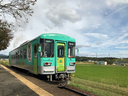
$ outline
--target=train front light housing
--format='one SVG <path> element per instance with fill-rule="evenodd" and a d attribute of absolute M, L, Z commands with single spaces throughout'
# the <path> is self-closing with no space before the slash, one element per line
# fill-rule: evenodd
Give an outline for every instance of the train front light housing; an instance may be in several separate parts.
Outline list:
<path fill-rule="evenodd" d="M 44 64 L 45 66 L 49 66 L 53 64 L 50 62 L 45 62 Z"/>
<path fill-rule="evenodd" d="M 75 64 L 75 62 L 70 62 L 70 66 L 76 65 Z"/>

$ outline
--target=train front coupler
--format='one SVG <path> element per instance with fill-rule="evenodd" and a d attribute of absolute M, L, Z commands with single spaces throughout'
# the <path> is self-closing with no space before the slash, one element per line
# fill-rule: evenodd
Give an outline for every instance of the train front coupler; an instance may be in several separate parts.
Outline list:
<path fill-rule="evenodd" d="M 70 74 L 60 74 L 59 77 L 60 78 L 59 87 L 61 87 L 65 86 L 70 83 L 71 79 Z"/>

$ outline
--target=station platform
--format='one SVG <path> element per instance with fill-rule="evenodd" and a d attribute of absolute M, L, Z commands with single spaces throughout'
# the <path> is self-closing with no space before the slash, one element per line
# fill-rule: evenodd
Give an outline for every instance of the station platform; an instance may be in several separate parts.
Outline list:
<path fill-rule="evenodd" d="M 40 96 L 37 94 L 28 87 L 14 76 L 6 70 L 0 65 L 0 96 Z"/>
<path fill-rule="evenodd" d="M 8 68 L 5 66 L 0 64 L 0 96 L 53 96 L 53 95 L 41 88 L 30 81 L 21 76 Z"/>

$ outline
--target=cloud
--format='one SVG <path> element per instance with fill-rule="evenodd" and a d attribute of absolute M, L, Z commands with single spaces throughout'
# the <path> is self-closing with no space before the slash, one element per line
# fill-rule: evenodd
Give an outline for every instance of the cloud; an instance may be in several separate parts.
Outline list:
<path fill-rule="evenodd" d="M 127 0 L 107 0 L 107 3 L 109 1 L 110 3 L 110 1 L 114 3 L 120 3 L 118 4 L 124 3 L 122 4 L 127 4 L 128 2 Z"/>
<path fill-rule="evenodd" d="M 88 47 L 91 47 L 91 45 L 76 45 L 76 48 Z"/>
<path fill-rule="evenodd" d="M 46 16 L 53 24 L 54 22 L 54 25 L 58 26 L 62 26 L 65 21 L 69 21 L 73 23 L 79 21 L 80 20 L 80 16 L 77 14 L 75 10 L 67 8 L 55 8 L 57 7 L 53 8 L 47 12 L 46 11 Z"/>
<path fill-rule="evenodd" d="M 86 33 L 83 35 L 88 36 L 89 36 L 97 38 L 107 38 L 109 37 L 105 34 L 97 33 Z"/>
<path fill-rule="evenodd" d="M 24 34 L 19 32 L 18 34 L 15 34 L 15 38 L 13 38 L 13 48 L 16 48 L 17 47 L 24 42 L 25 42 L 26 38 Z"/>
<path fill-rule="evenodd" d="M 96 45 L 101 45 L 103 43 L 101 42 L 96 42 L 95 41 Z"/>
<path fill-rule="evenodd" d="M 114 48 L 124 49 L 128 49 L 128 46 L 124 46 L 126 47 L 116 47 Z"/>

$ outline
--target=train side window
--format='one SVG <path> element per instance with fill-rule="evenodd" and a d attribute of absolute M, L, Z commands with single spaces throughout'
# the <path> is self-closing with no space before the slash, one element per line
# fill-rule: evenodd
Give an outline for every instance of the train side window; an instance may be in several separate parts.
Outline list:
<path fill-rule="evenodd" d="M 34 48 L 34 57 L 37 58 L 37 45 L 35 45 Z"/>
<path fill-rule="evenodd" d="M 15 53 L 13 56 L 13 59 L 15 59 Z"/>
<path fill-rule="evenodd" d="M 19 60 L 20 58 L 20 51 L 19 49 L 19 55 L 18 53 L 19 56 Z"/>
<path fill-rule="evenodd" d="M 11 54 L 11 58 L 12 60 L 12 56 Z"/>
<path fill-rule="evenodd" d="M 18 59 L 18 53 L 16 51 L 16 59 Z"/>
<path fill-rule="evenodd" d="M 18 52 L 17 50 L 17 59 L 19 59 Z"/>
<path fill-rule="evenodd" d="M 24 52 L 23 54 L 24 50 L 20 50 L 22 51 L 21 57 L 22 55 L 22 59 L 24 59 Z"/>
<path fill-rule="evenodd" d="M 20 59 L 22 59 L 22 50 L 20 50 Z"/>
<path fill-rule="evenodd" d="M 27 53 L 25 48 L 23 54 L 24 52 L 24 59 L 27 59 Z"/>
<path fill-rule="evenodd" d="M 17 59 L 21 58 L 20 57 L 20 52 L 18 50 L 18 58 Z"/>
<path fill-rule="evenodd" d="M 75 58 L 75 42 L 68 42 L 68 57 L 71 58 Z"/>

